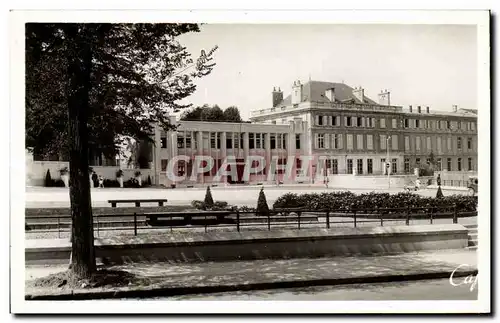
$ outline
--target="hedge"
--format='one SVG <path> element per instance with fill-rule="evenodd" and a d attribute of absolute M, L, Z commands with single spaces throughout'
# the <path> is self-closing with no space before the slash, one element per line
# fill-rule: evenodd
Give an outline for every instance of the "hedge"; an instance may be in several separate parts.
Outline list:
<path fill-rule="evenodd" d="M 421 207 L 432 208 L 437 208 L 456 205 L 459 212 L 472 212 L 477 210 L 477 197 L 458 195 L 454 195 L 443 197 L 438 199 L 433 197 L 424 197 L 417 194 L 402 192 L 397 194 L 381 193 L 374 192 L 357 195 L 351 192 L 334 192 L 330 193 L 311 193 L 298 195 L 293 193 L 288 193 L 278 198 L 273 205 L 273 209 L 290 208 L 302 208 L 308 210 L 323 210 L 327 209 L 332 210 L 347 209 L 372 209 L 374 213 L 380 208 L 417 208 Z"/>

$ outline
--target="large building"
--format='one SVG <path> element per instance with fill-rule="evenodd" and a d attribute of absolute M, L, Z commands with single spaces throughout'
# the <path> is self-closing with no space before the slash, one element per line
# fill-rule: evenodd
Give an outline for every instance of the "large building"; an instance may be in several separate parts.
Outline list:
<path fill-rule="evenodd" d="M 384 174 L 388 171 L 392 174 L 413 174 L 415 168 L 422 167 L 433 158 L 438 170 L 455 171 L 477 171 L 477 110 L 452 108 L 449 112 L 432 110 L 427 106 L 404 107 L 391 105 L 390 91 L 385 90 L 380 92 L 376 101 L 364 95 L 364 89 L 340 83 L 310 81 L 304 84 L 296 80 L 291 88 L 291 93 L 285 97 L 280 89 L 273 89 L 270 107 L 252 112 L 251 123 L 214 123 L 171 120 L 178 125 L 178 130 L 166 133 L 157 128 L 155 135 L 158 149 L 154 150 L 154 165 L 159 184 L 168 185 L 172 184 L 167 175 L 167 164 L 174 156 L 183 155 L 192 156 L 189 160 L 178 162 L 173 172 L 190 176 L 196 154 L 214 157 L 215 165 L 213 169 L 190 179 L 183 180 L 181 184 L 211 183 L 216 171 L 226 157 L 235 156 L 237 162 L 238 176 L 225 178 L 226 182 L 242 182 L 243 165 L 248 156 L 264 156 L 268 167 L 272 158 L 278 158 L 279 164 L 286 164 L 290 157 L 294 158 L 293 173 L 299 175 L 308 172 L 317 176 L 334 176 L 338 174 Z M 250 176 L 248 182 L 266 182 L 269 170 L 267 166 L 260 174 Z M 313 160 L 305 170 L 299 156 L 314 156 Z M 276 171 L 281 182 L 297 181 L 297 178 L 283 178 L 282 172 Z M 326 159 L 317 159 L 322 155 Z"/>

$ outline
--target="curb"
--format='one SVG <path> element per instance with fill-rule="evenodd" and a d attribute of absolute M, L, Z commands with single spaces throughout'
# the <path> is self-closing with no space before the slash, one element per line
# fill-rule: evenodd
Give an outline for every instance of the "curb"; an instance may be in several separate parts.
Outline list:
<path fill-rule="evenodd" d="M 298 288 L 318 286 L 330 286 L 356 284 L 381 283 L 424 280 L 449 278 L 453 272 L 447 271 L 438 272 L 379 276 L 365 276 L 349 278 L 331 279 L 320 279 L 272 282 L 229 285 L 200 286 L 178 287 L 163 287 L 159 288 L 95 292 L 83 292 L 60 294 L 36 295 L 25 295 L 25 300 L 85 300 L 139 298 L 168 297 L 185 295 L 202 294 L 242 291 L 266 290 L 275 289 Z M 478 270 L 457 271 L 453 273 L 453 277 L 464 277 L 478 274 Z"/>

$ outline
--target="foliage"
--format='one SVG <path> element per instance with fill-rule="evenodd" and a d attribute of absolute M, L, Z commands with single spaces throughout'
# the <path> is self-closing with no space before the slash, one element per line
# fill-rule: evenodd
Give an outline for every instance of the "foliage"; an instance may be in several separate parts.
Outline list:
<path fill-rule="evenodd" d="M 123 177 L 124 173 L 122 169 L 119 169 L 116 173 L 116 177 L 118 178 Z"/>
<path fill-rule="evenodd" d="M 419 166 L 419 176 L 432 176 L 434 175 L 434 171 L 431 165 L 426 164 Z"/>
<path fill-rule="evenodd" d="M 463 211 L 475 211 L 477 208 L 477 198 L 463 195 L 453 195 L 440 198 L 425 197 L 415 194 L 406 192 L 397 194 L 379 193 L 374 192 L 356 195 L 350 192 L 332 192 L 330 193 L 311 193 L 299 195 L 288 193 L 278 198 L 273 205 L 273 209 L 292 208 L 302 208 L 308 210 L 338 210 L 361 209 L 369 209 L 376 213 L 379 208 L 402 208 L 433 207 L 450 206 L 457 205 L 458 210 Z"/>
<path fill-rule="evenodd" d="M 263 188 L 260 189 L 259 195 L 257 204 L 256 213 L 258 216 L 269 216 L 270 214 L 269 206 L 268 206 L 266 197 Z"/>
<path fill-rule="evenodd" d="M 67 175 L 69 171 L 68 172 L 68 167 L 64 167 L 59 170 L 61 176 Z"/>
<path fill-rule="evenodd" d="M 436 194 L 436 198 L 443 198 L 444 196 L 441 189 L 441 186 L 438 186 L 438 189 Z"/>
<path fill-rule="evenodd" d="M 89 46 L 92 54 L 89 93 L 89 135 L 88 142 L 90 150 L 94 155 L 102 153 L 109 158 L 114 158 L 124 138 L 149 139 L 148 135 L 152 132 L 152 123 L 157 122 L 164 130 L 172 129 L 168 112 L 176 112 L 191 106 L 179 102 L 194 92 L 196 88 L 194 80 L 210 73 L 214 66 L 213 54 L 217 47 L 208 52 L 204 52 L 194 61 L 187 49 L 178 40 L 178 36 L 186 33 L 199 32 L 199 27 L 195 24 L 171 24 L 117 23 L 81 24 L 27 23 L 26 28 L 26 116 L 26 146 L 40 155 L 47 156 L 56 153 L 67 155 L 69 142 L 67 124 L 68 53 L 70 46 L 68 33 L 75 29 Z"/>
<path fill-rule="evenodd" d="M 120 187 L 120 185 L 118 181 L 116 180 L 105 179 L 103 183 L 104 187 L 111 188 L 116 188 Z"/>
<path fill-rule="evenodd" d="M 196 107 L 190 110 L 185 112 L 181 117 L 181 121 L 198 121 L 221 122 L 243 122 L 238 108 L 234 106 L 228 107 L 223 111 L 217 104 L 211 107 L 206 104 L 200 107 Z"/>
<path fill-rule="evenodd" d="M 141 172 L 139 171 L 137 171 L 134 173 L 135 177 L 140 177 L 141 176 Z"/>
<path fill-rule="evenodd" d="M 228 210 L 232 208 L 232 207 L 228 205 L 228 202 L 224 201 L 216 201 L 212 204 L 214 205 L 209 206 L 203 201 L 198 200 L 194 200 L 190 203 L 195 209 L 202 210 L 219 211 Z"/>
<path fill-rule="evenodd" d="M 207 186 L 207 188 L 204 200 L 204 205 L 206 208 L 210 208 L 214 206 L 214 201 L 211 192 L 210 186 Z"/>
<path fill-rule="evenodd" d="M 45 181 L 45 187 L 50 187 L 52 186 L 52 182 L 53 182 L 51 177 L 50 170 L 48 169 L 46 174 Z"/>

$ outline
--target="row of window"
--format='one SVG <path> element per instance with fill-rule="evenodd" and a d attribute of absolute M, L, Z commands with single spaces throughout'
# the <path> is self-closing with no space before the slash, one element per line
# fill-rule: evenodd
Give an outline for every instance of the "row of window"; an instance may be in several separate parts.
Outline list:
<path fill-rule="evenodd" d="M 321 134 L 315 134 L 315 149 L 343 149 L 343 134 Z M 373 135 L 370 134 L 364 135 L 365 134 L 357 134 L 355 138 L 356 138 L 356 150 L 374 150 L 374 143 Z M 379 146 L 381 150 L 387 149 L 388 144 L 391 150 L 398 150 L 398 135 L 393 135 L 389 136 L 385 135 L 379 135 L 380 142 Z M 354 134 L 346 134 L 346 150 L 354 150 Z M 366 136 L 366 145 L 364 141 L 365 136 Z"/>
<path fill-rule="evenodd" d="M 427 151 L 436 151 L 440 153 L 444 151 L 453 151 L 456 146 L 456 150 L 462 150 L 473 151 L 473 138 L 469 137 L 465 139 L 461 137 L 435 137 L 433 141 L 430 136 L 425 137 L 417 136 L 414 137 L 414 146 L 410 145 L 410 137 L 405 135 L 405 150 L 408 151 L 413 150 L 419 151 L 423 150 L 422 148 L 423 140 L 425 140 L 426 148 Z"/>
<path fill-rule="evenodd" d="M 473 163 L 473 158 L 469 157 L 467 160 L 466 170 L 464 167 L 462 158 L 457 158 L 456 169 L 452 163 L 452 158 L 446 158 L 446 166 L 444 169 L 442 162 L 442 158 L 436 158 L 436 171 L 441 171 L 445 169 L 448 171 L 464 171 L 462 170 L 472 171 L 474 170 Z M 410 173 L 410 159 L 406 158 L 404 161 L 404 166 L 405 172 Z M 417 167 L 422 164 L 420 158 L 416 158 L 416 165 Z M 431 161 L 430 158 L 426 158 L 426 164 L 430 165 Z"/>
<path fill-rule="evenodd" d="M 458 121 L 442 120 L 415 119 L 404 119 L 404 128 L 417 129 L 439 129 L 443 130 L 446 129 L 455 130 L 459 130 L 474 131 L 476 128 L 475 122 Z"/>
<path fill-rule="evenodd" d="M 248 133 L 248 139 L 249 149 L 266 149 L 266 139 L 269 134 L 270 149 L 285 149 L 287 146 L 287 134 Z M 177 135 L 177 149 L 189 148 L 198 149 L 198 141 L 196 140 L 196 136 L 192 136 L 190 132 L 179 132 Z M 221 147 L 222 133 L 214 132 L 210 133 L 203 133 L 203 147 L 210 147 L 212 149 L 220 149 Z M 243 133 L 226 133 L 226 149 L 238 149 L 244 147 L 244 138 Z M 166 137 L 161 137 L 161 148 L 167 148 L 167 142 Z M 300 136 L 296 135 L 296 144 L 300 150 Z"/>
<path fill-rule="evenodd" d="M 416 119 L 403 119 L 401 127 L 413 129 L 454 129 L 472 131 L 476 130 L 475 122 L 440 120 Z M 376 119 L 372 117 L 352 116 L 344 116 L 344 121 L 343 125 L 346 127 L 351 127 L 376 128 Z M 315 126 L 341 126 L 341 116 L 335 116 L 315 115 Z M 398 128 L 398 119 L 392 118 L 390 123 L 393 130 Z M 386 128 L 386 118 L 381 118 L 379 121 L 379 128 Z"/>

